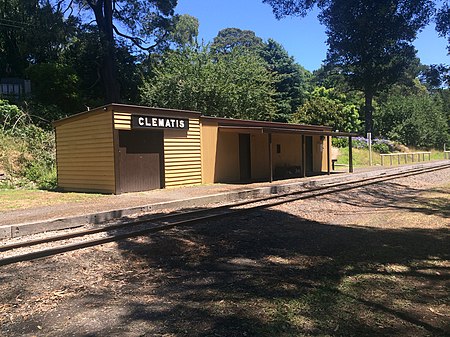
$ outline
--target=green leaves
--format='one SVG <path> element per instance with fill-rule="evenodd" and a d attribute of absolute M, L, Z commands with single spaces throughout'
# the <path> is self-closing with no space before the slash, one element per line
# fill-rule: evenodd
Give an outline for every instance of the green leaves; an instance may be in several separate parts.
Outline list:
<path fill-rule="evenodd" d="M 255 54 L 247 52 L 241 49 L 234 49 L 227 55 L 213 55 L 207 47 L 197 49 L 191 48 L 169 53 L 161 67 L 156 70 L 155 78 L 145 80 L 141 92 L 142 103 L 153 106 L 199 111 L 207 115 L 222 117 L 263 120 L 270 120 L 275 112 L 275 103 L 273 97 L 275 93 L 273 86 L 275 78 L 266 68 L 265 62 Z"/>
<path fill-rule="evenodd" d="M 404 93 L 401 86 L 396 86 L 388 95 L 380 100 L 379 108 L 375 111 L 375 127 L 378 133 L 391 139 L 409 145 L 419 147 L 433 147 L 442 148 L 443 144 L 450 141 L 449 131 L 446 113 L 443 107 L 444 102 L 439 94 L 429 94 L 424 90 L 415 90 L 408 89 L 409 94 Z"/>
<path fill-rule="evenodd" d="M 351 132 L 349 131 L 359 131 L 360 125 L 358 109 L 356 105 L 350 103 L 350 100 L 343 94 L 339 94 L 333 89 L 327 89 L 323 87 L 316 87 L 304 104 L 301 106 L 293 116 L 292 122 L 299 123 L 321 125 L 331 126 L 335 130 Z"/>

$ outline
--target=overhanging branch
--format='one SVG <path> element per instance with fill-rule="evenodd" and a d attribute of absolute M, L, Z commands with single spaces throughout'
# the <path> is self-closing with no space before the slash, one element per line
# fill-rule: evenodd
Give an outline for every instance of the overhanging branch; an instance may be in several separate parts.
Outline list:
<path fill-rule="evenodd" d="M 161 41 L 156 41 L 154 44 L 147 47 L 146 47 L 142 45 L 146 42 L 144 40 L 138 37 L 136 37 L 130 36 L 119 31 L 115 25 L 113 25 L 113 28 L 116 34 L 131 41 L 132 41 L 132 43 L 140 49 L 143 50 L 148 51 L 156 47 L 160 42 Z M 167 32 L 166 32 L 163 37 L 167 36 Z"/>

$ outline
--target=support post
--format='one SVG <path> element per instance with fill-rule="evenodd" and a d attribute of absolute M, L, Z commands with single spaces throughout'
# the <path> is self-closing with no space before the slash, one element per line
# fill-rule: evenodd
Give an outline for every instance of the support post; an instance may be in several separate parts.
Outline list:
<path fill-rule="evenodd" d="M 330 159 L 331 153 L 331 136 L 328 135 L 326 139 L 327 139 L 327 174 L 330 175 L 331 173 L 331 166 L 330 168 L 331 162 L 331 157 Z"/>
<path fill-rule="evenodd" d="M 353 137 L 349 136 L 349 143 L 348 141 L 349 145 L 349 172 L 352 173 L 353 173 L 354 169 L 353 171 L 353 163 L 352 146 L 352 138 Z"/>
<path fill-rule="evenodd" d="M 270 132 L 268 135 L 269 157 L 269 161 L 270 175 L 269 180 L 271 184 L 273 181 L 273 157 L 272 140 L 272 135 Z"/>
<path fill-rule="evenodd" d="M 367 134 L 368 143 L 369 153 L 369 166 L 373 166 L 373 162 L 372 149 L 372 133 L 370 132 L 368 133 Z"/>
<path fill-rule="evenodd" d="M 306 177 L 306 148 L 305 139 L 305 135 L 302 134 L 302 176 L 305 177 Z"/>

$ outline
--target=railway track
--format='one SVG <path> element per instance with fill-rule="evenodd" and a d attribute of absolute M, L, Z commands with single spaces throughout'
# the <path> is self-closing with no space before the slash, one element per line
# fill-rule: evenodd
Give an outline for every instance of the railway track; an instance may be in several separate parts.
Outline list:
<path fill-rule="evenodd" d="M 385 175 L 330 184 L 319 187 L 260 198 L 242 201 L 205 209 L 194 210 L 182 213 L 178 212 L 152 217 L 142 220 L 110 225 L 98 228 L 76 231 L 66 234 L 50 236 L 45 238 L 14 243 L 0 246 L 0 266 L 47 257 L 71 251 L 158 232 L 164 230 L 213 220 L 242 213 L 275 206 L 285 203 L 319 197 L 333 193 L 342 192 L 387 181 L 431 172 L 450 168 L 450 163 L 432 167 L 414 169 Z"/>

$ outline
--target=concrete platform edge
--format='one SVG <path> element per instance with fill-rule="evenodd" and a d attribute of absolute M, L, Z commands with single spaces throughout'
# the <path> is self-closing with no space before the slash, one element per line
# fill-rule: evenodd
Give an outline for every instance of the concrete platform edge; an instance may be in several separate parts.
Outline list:
<path fill-rule="evenodd" d="M 123 217 L 135 215 L 152 211 L 167 209 L 173 209 L 193 207 L 200 207 L 206 204 L 225 202 L 231 202 L 246 199 L 291 192 L 303 188 L 324 186 L 332 183 L 349 181 L 358 178 L 366 178 L 386 175 L 387 173 L 402 172 L 419 168 L 440 166 L 443 162 L 425 163 L 395 168 L 390 168 L 386 170 L 380 170 L 334 176 L 328 176 L 322 179 L 296 182 L 261 187 L 244 190 L 234 191 L 204 196 L 183 200 L 176 200 L 122 209 L 118 210 L 112 210 L 79 216 L 57 219 L 53 219 L 37 222 L 0 226 L 0 239 L 6 239 L 50 231 L 80 227 L 86 225 L 102 224 L 108 221 L 114 220 L 118 220 Z"/>

